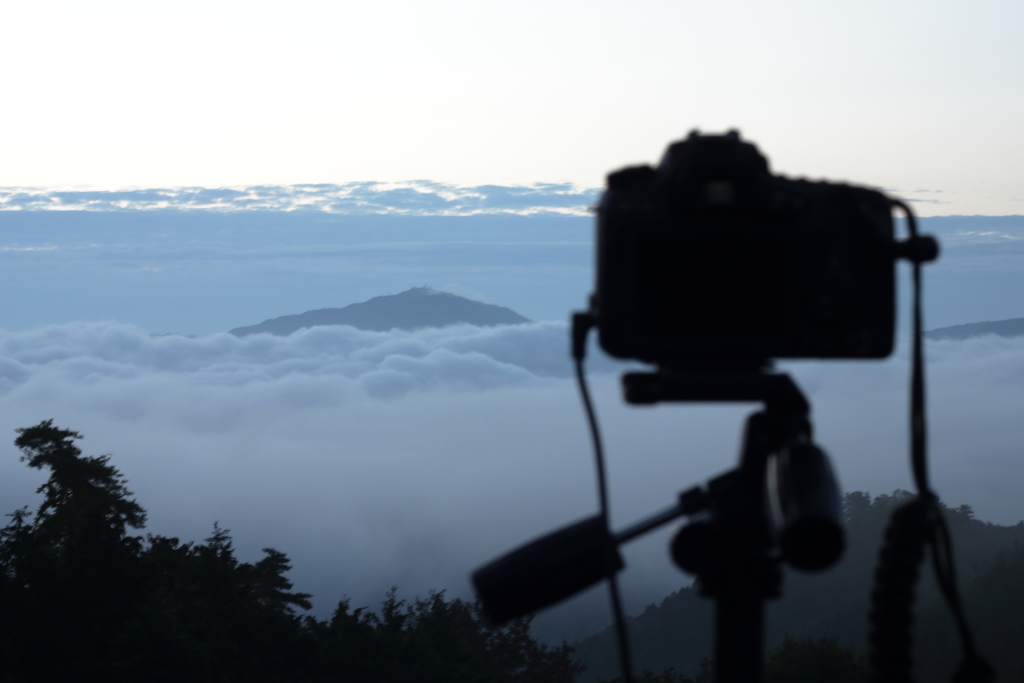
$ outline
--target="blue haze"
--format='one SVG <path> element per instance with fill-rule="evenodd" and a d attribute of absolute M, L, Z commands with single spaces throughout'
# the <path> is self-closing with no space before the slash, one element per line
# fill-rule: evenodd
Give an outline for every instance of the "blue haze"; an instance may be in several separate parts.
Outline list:
<path fill-rule="evenodd" d="M 206 334 L 318 308 L 339 307 L 423 284 L 508 307 L 533 320 L 565 320 L 571 310 L 583 307 L 593 284 L 593 218 L 586 212 L 599 193 L 563 185 L 459 188 L 422 182 L 398 188 L 367 183 L 315 186 L 86 192 L 1 191 L 0 235 L 0 329 L 22 330 L 56 322 L 108 320 L 137 324 L 153 332 Z M 1024 298 L 1013 295 L 1024 290 L 1024 216 L 923 218 L 922 230 L 937 233 L 944 247 L 940 263 L 926 268 L 926 325 L 935 327 L 1024 316 Z"/>
<path fill-rule="evenodd" d="M 423 285 L 506 306 L 534 320 L 565 319 L 569 310 L 583 306 L 591 279 L 591 224 L 587 218 L 555 215 L 401 216 L 384 215 L 340 216 L 311 212 L 218 212 L 169 210 L 140 212 L 0 212 L 2 287 L 5 292 L 19 292 L 0 301 L 0 327 L 10 330 L 77 320 L 114 320 L 138 324 L 154 332 L 207 333 L 257 323 L 271 317 L 345 305 Z"/>

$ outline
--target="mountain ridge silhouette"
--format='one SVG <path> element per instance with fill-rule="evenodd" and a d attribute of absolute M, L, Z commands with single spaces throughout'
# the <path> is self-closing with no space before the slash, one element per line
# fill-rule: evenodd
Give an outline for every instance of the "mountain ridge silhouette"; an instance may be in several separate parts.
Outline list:
<path fill-rule="evenodd" d="M 415 287 L 398 294 L 378 296 L 363 302 L 351 304 L 342 308 L 326 308 L 272 318 L 255 325 L 239 327 L 228 332 L 239 337 L 262 333 L 286 336 L 300 329 L 321 325 L 349 325 L 363 330 L 376 331 L 387 331 L 392 329 L 411 330 L 465 323 L 480 326 L 509 325 L 532 322 L 508 308 L 475 301 L 453 294 L 426 287 Z"/>
<path fill-rule="evenodd" d="M 935 340 L 961 340 L 988 334 L 992 334 L 1003 337 L 1013 337 L 1024 336 L 1024 317 L 1006 320 L 971 323 L 939 328 L 924 332 L 925 337 Z"/>

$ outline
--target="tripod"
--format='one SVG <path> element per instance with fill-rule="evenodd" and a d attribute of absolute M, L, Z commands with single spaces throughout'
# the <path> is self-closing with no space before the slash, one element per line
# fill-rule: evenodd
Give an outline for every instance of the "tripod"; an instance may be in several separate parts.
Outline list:
<path fill-rule="evenodd" d="M 825 454 L 811 443 L 808 402 L 788 375 L 767 373 L 760 366 L 712 371 L 660 370 L 654 373 L 627 373 L 623 378 L 626 401 L 637 405 L 673 401 L 761 401 L 766 408 L 748 417 L 739 466 L 709 481 L 706 487 L 695 487 L 681 493 L 677 504 L 613 535 L 603 515 L 593 516 L 533 541 L 475 571 L 473 581 L 484 608 L 493 621 L 501 623 L 541 609 L 602 580 L 624 566 L 617 547 L 683 515 L 693 518 L 672 540 L 672 556 L 678 567 L 697 576 L 702 593 L 715 600 L 715 667 L 717 683 L 761 683 L 764 654 L 764 601 L 780 595 L 782 559 L 801 569 L 823 569 L 836 561 L 843 551 L 839 492 Z"/>
<path fill-rule="evenodd" d="M 671 545 L 672 558 L 681 569 L 696 576 L 702 594 L 715 600 L 714 658 L 717 683 L 760 683 L 764 656 L 764 601 L 779 596 L 782 582 L 781 559 L 812 570 L 832 564 L 842 552 L 838 491 L 823 453 L 812 445 L 808 402 L 789 375 L 747 371 L 684 373 L 663 370 L 656 373 L 631 373 L 622 378 L 627 402 L 641 404 L 670 401 L 761 401 L 766 408 L 748 417 L 738 467 L 709 481 L 705 489 L 694 489 L 684 494 L 686 514 L 700 516 L 678 532 Z"/>

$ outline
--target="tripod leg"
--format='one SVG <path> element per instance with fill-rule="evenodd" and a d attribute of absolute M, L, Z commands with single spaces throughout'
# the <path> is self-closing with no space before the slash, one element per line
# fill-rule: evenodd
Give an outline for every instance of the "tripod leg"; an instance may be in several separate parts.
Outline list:
<path fill-rule="evenodd" d="M 746 595 L 734 596 L 719 596 L 716 601 L 715 628 L 715 683 L 761 683 L 763 679 L 764 641 L 764 605 L 763 598 Z"/>

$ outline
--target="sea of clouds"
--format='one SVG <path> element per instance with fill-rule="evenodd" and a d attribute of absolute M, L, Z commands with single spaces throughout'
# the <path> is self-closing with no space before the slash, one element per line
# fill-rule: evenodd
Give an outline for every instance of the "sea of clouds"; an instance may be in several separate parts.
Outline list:
<path fill-rule="evenodd" d="M 155 336 L 137 326 L 99 322 L 44 326 L 30 331 L 0 333 L 0 435 L 0 497 L 7 511 L 39 502 L 34 492 L 44 475 L 19 464 L 13 430 L 46 419 L 83 433 L 86 454 L 110 453 L 149 515 L 148 531 L 197 541 L 207 536 L 214 521 L 231 530 L 242 559 L 256 560 L 262 547 L 276 547 L 293 558 L 296 587 L 314 594 L 317 614 L 326 615 L 344 594 L 360 605 L 375 605 L 393 584 L 407 597 L 438 588 L 468 598 L 468 571 L 503 550 L 597 510 L 590 447 L 567 355 L 567 325 L 553 322 L 486 328 L 465 325 L 411 332 L 366 332 L 347 327 L 310 328 L 287 336 Z M 1006 524 L 1024 519 L 1020 482 L 1024 480 L 1024 429 L 1020 398 L 1024 393 L 1024 339 L 986 337 L 957 342 L 928 342 L 933 478 L 938 492 L 951 504 L 971 503 L 982 519 Z M 621 526 L 671 503 L 676 492 L 733 466 L 743 419 L 755 406 L 676 405 L 634 409 L 621 404 L 616 364 L 595 352 L 591 377 L 608 449 L 614 525 Z M 907 354 L 902 350 L 886 362 L 792 363 L 787 366 L 813 401 L 817 440 L 833 455 L 844 488 L 877 494 L 911 486 L 907 460 Z M 666 558 L 667 530 L 628 547 L 624 591 L 633 612 L 686 582 Z M 545 635 L 578 637 L 608 618 L 599 592 L 547 616 Z"/>

